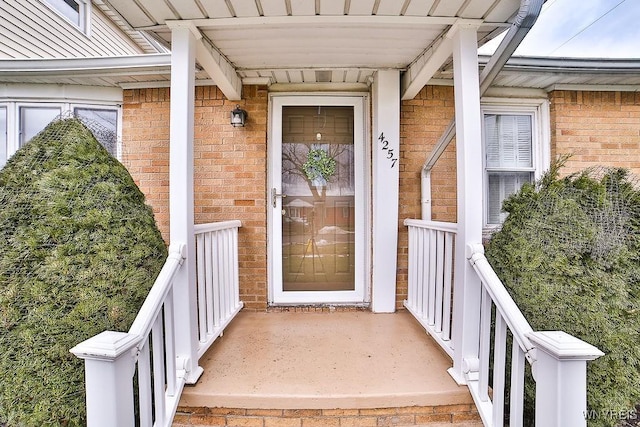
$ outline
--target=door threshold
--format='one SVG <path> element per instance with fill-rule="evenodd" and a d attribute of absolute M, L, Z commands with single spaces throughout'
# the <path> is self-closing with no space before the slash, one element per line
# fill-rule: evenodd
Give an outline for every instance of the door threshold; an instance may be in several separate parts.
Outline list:
<path fill-rule="evenodd" d="M 341 304 L 270 304 L 267 308 L 267 312 L 342 312 L 365 311 L 370 311 L 370 303 L 345 303 Z"/>

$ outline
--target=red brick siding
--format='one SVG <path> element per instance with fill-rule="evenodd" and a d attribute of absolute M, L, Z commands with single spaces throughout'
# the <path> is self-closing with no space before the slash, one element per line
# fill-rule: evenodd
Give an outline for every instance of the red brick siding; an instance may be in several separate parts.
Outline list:
<path fill-rule="evenodd" d="M 550 92 L 551 132 L 551 149 L 552 159 L 560 155 L 568 154 L 572 155 L 562 173 L 567 174 L 595 165 L 617 166 L 627 168 L 637 175 L 640 175 L 640 93 L 634 92 L 558 91 Z"/>
<path fill-rule="evenodd" d="M 266 172 L 267 92 L 265 87 L 247 86 L 243 87 L 243 100 L 237 103 L 248 112 L 249 118 L 246 128 L 234 128 L 229 125 L 229 115 L 236 103 L 227 100 L 216 87 L 196 87 L 195 100 L 194 153 L 195 173 L 195 223 L 203 223 L 237 219 L 242 221 L 239 237 L 240 277 L 240 296 L 248 309 L 265 309 L 267 304 L 266 243 Z M 166 241 L 169 237 L 169 89 L 138 89 L 124 91 L 123 161 L 147 198 L 147 202 L 153 207 L 156 219 Z"/>

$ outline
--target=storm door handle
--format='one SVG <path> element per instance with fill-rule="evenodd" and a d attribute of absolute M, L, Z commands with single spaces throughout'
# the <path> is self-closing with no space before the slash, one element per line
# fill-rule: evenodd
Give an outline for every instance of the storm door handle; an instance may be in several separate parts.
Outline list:
<path fill-rule="evenodd" d="M 277 190 L 274 186 L 274 188 L 272 188 L 271 193 L 272 204 L 275 209 L 277 206 L 277 198 L 279 197 L 283 198 L 283 199 L 287 197 L 286 194 L 279 194 L 278 195 Z"/>

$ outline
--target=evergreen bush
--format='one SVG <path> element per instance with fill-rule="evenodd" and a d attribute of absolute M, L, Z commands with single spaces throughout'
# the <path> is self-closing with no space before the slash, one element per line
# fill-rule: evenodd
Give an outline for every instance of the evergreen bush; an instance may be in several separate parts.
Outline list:
<path fill-rule="evenodd" d="M 558 178 L 559 161 L 536 185 L 526 185 L 516 194 L 505 201 L 504 210 L 509 214 L 501 230 L 494 234 L 487 247 L 487 257 L 534 330 L 563 330 L 599 348 L 606 355 L 588 364 L 588 407 L 593 417 L 587 421 L 589 426 L 614 426 L 620 423 L 625 414 L 630 418 L 639 417 L 633 410 L 640 397 L 640 193 L 634 179 L 624 169 L 591 169 L 562 179 Z M 527 419 L 533 419 L 533 384 L 527 384 Z"/>
<path fill-rule="evenodd" d="M 4 423 L 10 427 L 35 426 L 85 426 L 84 362 L 68 352 L 73 346 L 105 330 L 127 331 L 166 258 L 166 247 L 156 226 L 151 209 L 144 202 L 144 197 L 125 168 L 99 144 L 88 129 L 78 119 L 63 119 L 52 123 L 17 152 L 0 172 L 0 379 L 0 426 Z"/>

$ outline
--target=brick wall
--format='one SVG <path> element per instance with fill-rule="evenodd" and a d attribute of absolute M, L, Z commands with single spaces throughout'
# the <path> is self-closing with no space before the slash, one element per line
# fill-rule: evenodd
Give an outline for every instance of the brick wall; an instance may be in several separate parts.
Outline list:
<path fill-rule="evenodd" d="M 552 159 L 559 155 L 572 154 L 562 173 L 571 173 L 589 166 L 600 165 L 617 166 L 627 168 L 637 175 L 640 175 L 640 93 L 636 92 L 555 91 L 550 94 L 551 106 L 551 149 Z"/>
<path fill-rule="evenodd" d="M 400 169 L 399 231 L 398 264 L 397 307 L 401 307 L 403 301 L 407 296 L 408 232 L 402 221 L 407 218 L 421 218 L 421 186 L 420 182 L 422 166 L 438 140 L 445 130 L 454 114 L 454 96 L 452 87 L 440 86 L 425 86 L 413 100 L 402 101 L 401 112 L 400 147 L 401 152 Z M 456 222 L 456 165 L 454 140 L 445 151 L 432 170 L 432 219 L 439 221 Z"/>
<path fill-rule="evenodd" d="M 239 232 L 240 278 L 240 297 L 248 309 L 265 309 L 267 304 L 266 257 L 266 175 L 267 92 L 265 87 L 247 86 L 243 87 L 243 100 L 237 103 L 248 112 L 249 118 L 246 128 L 232 128 L 229 123 L 229 114 L 237 102 L 228 101 L 216 87 L 202 86 L 196 88 L 195 99 L 194 155 L 195 171 L 195 220 L 196 224 L 236 219 L 241 220 L 243 225 Z M 153 208 L 157 222 L 167 243 L 169 236 L 169 89 L 138 89 L 125 91 L 123 111 L 123 161 Z"/>

